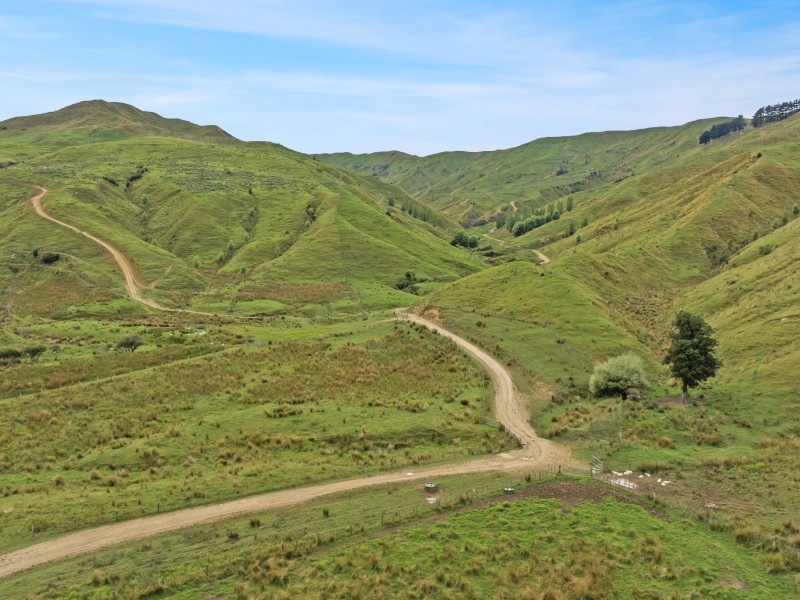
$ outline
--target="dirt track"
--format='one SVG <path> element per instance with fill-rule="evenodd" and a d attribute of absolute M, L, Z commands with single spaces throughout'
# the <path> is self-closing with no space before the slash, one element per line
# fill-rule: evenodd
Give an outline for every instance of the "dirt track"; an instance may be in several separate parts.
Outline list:
<path fill-rule="evenodd" d="M 410 315 L 407 319 L 430 328 L 451 339 L 485 367 L 495 385 L 495 411 L 497 420 L 520 441 L 522 447 L 518 450 L 492 457 L 457 464 L 429 468 L 413 473 L 387 473 L 350 480 L 266 493 L 226 502 L 171 512 L 85 530 L 34 545 L 0 556 L 0 578 L 43 563 L 91 552 L 113 545 L 136 540 L 191 526 L 220 520 L 234 516 L 268 509 L 299 504 L 328 494 L 381 484 L 495 470 L 515 471 L 556 464 L 575 464 L 567 450 L 537 436 L 528 421 L 528 416 L 521 403 L 510 376 L 503 366 L 482 350 L 438 325 L 415 315 Z M 47 191 L 43 188 L 37 188 L 40 193 L 32 199 L 37 214 L 85 236 L 106 248 L 117 261 L 124 274 L 131 297 L 154 308 L 166 309 L 157 303 L 150 303 L 138 296 L 139 282 L 129 262 L 119 251 L 101 240 L 50 216 L 41 208 L 41 199 Z"/>
<path fill-rule="evenodd" d="M 129 295 L 133 300 L 159 310 L 170 311 L 176 310 L 162 305 L 154 301 L 142 297 L 139 292 L 139 288 L 143 286 L 131 264 L 121 252 L 108 243 L 74 226 L 64 222 L 50 215 L 43 209 L 42 200 L 47 191 L 43 186 L 33 186 L 40 192 L 30 200 L 36 212 L 39 216 L 69 229 L 89 239 L 105 248 L 112 256 L 118 265 L 125 279 L 126 287 Z"/>
<path fill-rule="evenodd" d="M 40 186 L 32 186 L 40 192 L 30 200 L 37 214 L 41 217 L 71 230 L 91 240 L 106 249 L 112 256 L 119 267 L 124 277 L 127 290 L 131 299 L 135 301 L 155 309 L 170 312 L 181 312 L 211 316 L 217 316 L 212 313 L 172 308 L 163 305 L 153 300 L 143 297 L 140 293 L 140 288 L 145 287 L 151 288 L 154 286 L 142 284 L 135 270 L 124 254 L 110 244 L 74 226 L 55 218 L 44 210 L 42 200 L 48 190 Z M 168 267 L 167 275 L 172 267 Z"/>
<path fill-rule="evenodd" d="M 535 249 L 531 251 L 533 251 L 539 259 L 543 265 L 551 262 L 551 259 L 547 256 Z"/>

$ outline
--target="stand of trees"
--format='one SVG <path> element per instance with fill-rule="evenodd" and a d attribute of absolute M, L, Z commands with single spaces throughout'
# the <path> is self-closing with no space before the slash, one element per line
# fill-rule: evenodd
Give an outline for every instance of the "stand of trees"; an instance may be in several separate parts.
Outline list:
<path fill-rule="evenodd" d="M 427 222 L 439 227 L 442 227 L 444 224 L 440 218 L 428 209 L 415 203 L 405 200 L 401 207 L 402 211 L 417 219 Z M 394 206 L 394 200 L 392 199 L 390 206 Z"/>
<path fill-rule="evenodd" d="M 730 121 L 725 122 L 713 125 L 709 130 L 705 131 L 699 136 L 699 144 L 706 144 L 715 139 L 720 138 L 745 128 L 746 122 L 742 115 L 739 115 L 738 117 Z"/>
<path fill-rule="evenodd" d="M 533 216 L 523 221 L 515 223 L 512 232 L 514 236 L 519 236 L 552 221 L 560 219 L 560 214 L 558 210 L 542 215 Z"/>
<path fill-rule="evenodd" d="M 769 105 L 758 109 L 755 114 L 752 120 L 753 127 L 759 127 L 763 125 L 780 121 L 800 112 L 800 99 L 789 101 L 774 105 Z"/>
<path fill-rule="evenodd" d="M 478 245 L 478 238 L 475 236 L 471 236 L 467 235 L 464 231 L 457 231 L 454 236 L 450 243 L 454 246 L 461 246 L 467 248 L 476 248 Z"/>

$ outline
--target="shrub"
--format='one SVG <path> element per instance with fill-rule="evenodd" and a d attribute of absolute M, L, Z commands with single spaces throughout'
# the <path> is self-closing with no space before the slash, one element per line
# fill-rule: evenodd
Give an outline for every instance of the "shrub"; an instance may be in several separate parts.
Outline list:
<path fill-rule="evenodd" d="M 56 262 L 60 259 L 60 254 L 52 252 L 47 252 L 41 257 L 41 262 L 45 264 L 52 264 Z"/>
<path fill-rule="evenodd" d="M 121 350 L 132 353 L 139 347 L 145 343 L 141 337 L 137 334 L 125 336 L 118 341 L 115 345 L 115 349 Z"/>
<path fill-rule="evenodd" d="M 12 348 L 0 348 L 0 363 L 4 363 L 15 362 L 21 358 L 22 354 L 20 351 Z"/>
<path fill-rule="evenodd" d="M 641 358 L 631 353 L 627 353 L 610 359 L 605 363 L 596 366 L 589 382 L 589 389 L 594 396 L 605 395 L 618 395 L 626 399 L 630 388 L 644 389 L 649 385 L 644 372 L 644 368 Z"/>

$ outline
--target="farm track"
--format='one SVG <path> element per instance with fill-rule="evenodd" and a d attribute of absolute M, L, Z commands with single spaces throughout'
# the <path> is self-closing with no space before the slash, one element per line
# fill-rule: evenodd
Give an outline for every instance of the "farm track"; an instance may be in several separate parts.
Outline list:
<path fill-rule="evenodd" d="M 485 368 L 495 387 L 495 417 L 520 444 L 521 448 L 512 452 L 466 462 L 428 468 L 414 473 L 383 473 L 354 479 L 260 494 L 234 500 L 171 512 L 88 529 L 43 542 L 0 556 L 0 578 L 45 563 L 96 551 L 114 545 L 138 540 L 192 526 L 209 523 L 248 513 L 301 504 L 326 495 L 377 485 L 463 474 L 491 471 L 520 471 L 558 464 L 576 464 L 568 450 L 537 436 L 529 423 L 529 417 L 506 369 L 497 361 L 481 349 L 437 324 L 416 315 L 408 315 L 407 320 L 431 329 L 452 340 Z M 111 253 L 125 276 L 127 288 L 132 298 L 155 309 L 181 312 L 142 298 L 138 293 L 139 282 L 130 263 L 123 254 L 109 244 L 73 226 L 52 217 L 43 210 L 41 202 L 46 190 L 37 186 L 39 194 L 30 199 L 38 215 L 81 234 L 101 245 Z"/>
<path fill-rule="evenodd" d="M 540 265 L 545 265 L 550 263 L 551 261 L 550 257 L 547 256 L 539 251 L 535 249 L 530 250 L 536 255 L 540 262 Z M 506 242 L 497 238 L 491 236 L 485 233 L 484 236 L 501 244 L 505 246 Z M 495 227 L 490 233 L 496 230 Z"/>
<path fill-rule="evenodd" d="M 154 309 L 169 312 L 180 312 L 210 316 L 218 316 L 212 313 L 173 308 L 165 306 L 153 300 L 143 297 L 140 292 L 140 288 L 152 288 L 141 281 L 131 263 L 123 253 L 109 243 L 75 226 L 55 218 L 44 210 L 42 202 L 44 196 L 48 190 L 40 186 L 33 186 L 39 193 L 30 200 L 38 216 L 67 228 L 83 236 L 100 245 L 110 253 L 117 264 L 123 275 L 127 291 L 131 299 Z M 169 273 L 171 266 L 168 271 L 164 275 Z"/>

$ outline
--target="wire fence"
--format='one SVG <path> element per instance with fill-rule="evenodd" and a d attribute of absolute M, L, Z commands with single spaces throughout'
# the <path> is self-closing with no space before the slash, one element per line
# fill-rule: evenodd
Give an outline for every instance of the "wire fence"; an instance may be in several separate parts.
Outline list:
<path fill-rule="evenodd" d="M 408 504 L 374 512 L 362 511 L 337 519 L 336 527 L 324 527 L 324 519 L 320 522 L 309 523 L 299 528 L 267 528 L 258 530 L 257 535 L 260 541 L 282 547 L 294 547 L 298 544 L 314 547 L 330 544 L 349 536 L 368 533 L 454 511 L 481 502 L 506 496 L 511 499 L 516 493 L 543 481 L 561 476 L 584 478 L 592 478 L 592 469 L 559 465 L 534 469 L 526 473 L 516 473 L 500 484 L 481 485 L 465 490 L 450 491 L 446 487 L 438 487 L 433 491 L 426 491 L 424 484 L 420 483 L 420 498 Z"/>

